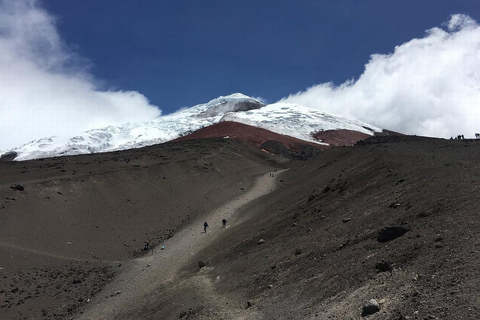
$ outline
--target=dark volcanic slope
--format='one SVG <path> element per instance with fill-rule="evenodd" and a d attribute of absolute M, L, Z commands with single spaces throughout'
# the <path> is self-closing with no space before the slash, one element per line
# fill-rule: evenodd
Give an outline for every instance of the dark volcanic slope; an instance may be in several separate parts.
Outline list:
<path fill-rule="evenodd" d="M 318 140 L 329 144 L 333 146 L 350 146 L 354 145 L 358 141 L 371 137 L 371 136 L 361 132 L 343 129 L 338 130 L 329 130 L 318 132 L 314 134 L 314 138 Z"/>
<path fill-rule="evenodd" d="M 255 148 L 226 138 L 172 143 L 120 152 L 46 159 L 34 161 L 0 163 L 0 290 L 0 319 L 65 319 L 77 307 L 92 297 L 126 260 L 138 254 L 146 241 L 154 245 L 171 236 L 191 218 L 204 214 L 231 198 L 239 195 L 253 183 L 253 177 L 270 170 L 273 157 Z M 11 184 L 22 184 L 24 191 L 12 189 Z"/>
<path fill-rule="evenodd" d="M 227 137 L 247 143 L 261 148 L 265 142 L 274 141 L 281 143 L 290 149 L 299 150 L 306 145 L 320 149 L 325 149 L 329 146 L 325 146 L 298 139 L 290 136 L 279 134 L 267 130 L 252 126 L 236 122 L 228 121 L 224 121 L 201 129 L 176 140 L 182 141 L 180 140 L 200 139 L 216 137 Z"/>
<path fill-rule="evenodd" d="M 218 319 L 219 304 L 226 305 L 243 306 L 246 319 L 361 319 L 362 307 L 370 298 L 380 302 L 380 310 L 367 319 L 479 319 L 480 257 L 480 222 L 478 210 L 480 183 L 480 141 L 424 139 L 416 137 L 381 137 L 360 146 L 331 148 L 311 160 L 286 164 L 290 169 L 279 177 L 281 188 L 243 208 L 239 214 L 243 221 L 224 230 L 216 242 L 192 257 L 171 286 L 159 289 L 155 299 L 145 296 L 145 304 L 132 311 L 131 319 Z M 116 272 L 124 270 L 115 260 L 126 259 L 148 239 L 157 242 L 169 236 L 191 218 L 239 196 L 252 185 L 254 176 L 280 167 L 272 156 L 253 147 L 228 139 L 203 139 L 173 143 L 114 154 L 69 157 L 68 163 L 58 159 L 17 163 L 0 163 L 0 191 L 3 202 L 0 206 L 0 250 L 2 265 L 0 271 L 0 319 L 38 318 L 63 319 L 99 289 Z M 10 189 L 11 182 L 25 185 L 24 192 Z M 199 270 L 199 260 L 206 262 L 207 266 Z M 115 160 L 130 157 L 130 163 Z"/>
<path fill-rule="evenodd" d="M 380 144 L 329 149 L 312 161 L 293 164 L 291 170 L 282 176 L 283 188 L 262 201 L 254 203 L 244 211 L 252 217 L 241 225 L 232 227 L 223 239 L 202 253 L 211 268 L 202 272 L 214 282 L 217 293 L 247 307 L 252 314 L 261 313 L 263 319 L 361 319 L 361 307 L 370 299 L 378 299 L 381 310 L 368 319 L 480 319 L 480 306 L 477 293 L 480 287 L 479 249 L 480 243 L 480 222 L 478 210 L 480 181 L 480 141 L 406 139 L 402 142 L 395 138 L 396 143 L 387 143 L 387 138 Z M 199 319 L 212 314 L 211 308 L 206 301 L 191 300 L 187 295 L 181 302 L 186 306 L 177 306 L 177 311 L 199 310 L 191 318 Z M 198 273 L 198 259 L 194 258 L 184 277 L 191 277 Z M 265 239 L 264 243 L 258 244 L 259 239 Z"/>

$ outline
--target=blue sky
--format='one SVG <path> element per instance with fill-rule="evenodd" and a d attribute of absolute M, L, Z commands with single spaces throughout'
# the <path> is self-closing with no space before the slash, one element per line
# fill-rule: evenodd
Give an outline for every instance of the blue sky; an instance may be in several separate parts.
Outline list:
<path fill-rule="evenodd" d="M 409 134 L 448 137 L 464 133 L 467 138 L 480 130 L 480 115 L 480 2 L 467 0 L 374 0 L 300 1 L 272 0 L 214 1 L 186 0 L 0 0 L 0 150 L 6 150 L 36 139 L 51 136 L 71 136 L 86 130 L 131 122 L 146 121 L 182 108 L 206 102 L 219 96 L 239 92 L 273 103 L 279 101 L 295 103 L 366 122 L 376 126 Z"/>
<path fill-rule="evenodd" d="M 361 1 L 325 1 L 245 0 L 241 1 L 157 0 L 85 0 L 79 1 L 49 0 L 40 3 L 58 19 L 58 31 L 63 39 L 92 64 L 91 71 L 108 88 L 139 91 L 166 114 L 182 107 L 205 102 L 218 96 L 238 92 L 261 97 L 271 102 L 316 84 L 331 81 L 338 85 L 351 78 L 358 78 L 373 53 L 391 53 L 395 46 L 424 35 L 425 30 L 441 25 L 451 14 L 464 13 L 476 20 L 480 20 L 480 4 L 475 1 L 412 0 L 400 1 L 383 0 Z"/>

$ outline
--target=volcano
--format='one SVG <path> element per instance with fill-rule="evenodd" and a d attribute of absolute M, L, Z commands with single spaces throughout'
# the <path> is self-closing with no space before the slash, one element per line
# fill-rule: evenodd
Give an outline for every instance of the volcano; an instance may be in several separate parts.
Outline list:
<path fill-rule="evenodd" d="M 322 150 L 331 146 L 353 145 L 357 141 L 371 136 L 386 133 L 382 129 L 366 123 L 337 116 L 295 104 L 279 103 L 266 105 L 258 100 L 239 93 L 213 99 L 207 103 L 201 104 L 149 121 L 137 123 L 128 123 L 121 126 L 113 126 L 90 130 L 71 137 L 57 136 L 42 138 L 4 152 L 5 157 L 21 160 L 35 159 L 59 156 L 117 151 L 143 147 L 187 137 L 201 129 L 207 130 L 193 136 L 198 137 L 207 132 L 207 136 L 212 137 L 217 133 L 216 137 L 227 136 L 258 145 L 262 135 L 269 136 L 270 146 L 275 146 L 275 150 L 291 149 L 295 151 L 304 148 L 308 149 L 315 148 Z M 207 128 L 224 122 L 234 123 L 243 125 L 221 125 L 222 130 Z M 262 132 L 255 141 L 251 139 L 253 127 L 261 130 L 256 133 Z M 228 127 L 235 131 L 228 132 Z"/>

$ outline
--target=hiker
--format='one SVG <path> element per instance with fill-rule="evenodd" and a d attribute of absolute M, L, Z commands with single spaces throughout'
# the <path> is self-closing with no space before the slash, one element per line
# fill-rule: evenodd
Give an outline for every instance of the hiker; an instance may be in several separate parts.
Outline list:
<path fill-rule="evenodd" d="M 203 225 L 204 227 L 204 231 L 206 234 L 207 230 L 208 224 L 205 220 Z"/>
<path fill-rule="evenodd" d="M 143 250 L 146 251 L 148 251 L 150 248 L 149 242 L 145 242 L 145 245 Z"/>
<path fill-rule="evenodd" d="M 226 228 L 227 219 L 226 221 L 225 217 L 222 221 L 223 228 Z"/>

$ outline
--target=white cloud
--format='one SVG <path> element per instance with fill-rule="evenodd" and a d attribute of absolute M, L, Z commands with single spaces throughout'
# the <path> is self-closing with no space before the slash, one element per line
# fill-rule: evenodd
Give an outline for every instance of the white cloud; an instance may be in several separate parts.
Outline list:
<path fill-rule="evenodd" d="M 396 47 L 392 54 L 374 54 L 366 65 L 363 74 L 355 81 L 348 81 L 338 87 L 329 83 L 316 85 L 304 91 L 289 96 L 280 101 L 295 103 L 354 118 L 388 129 L 404 133 L 448 138 L 462 133 L 467 137 L 473 137 L 480 129 L 480 27 L 471 17 L 457 14 L 451 16 L 450 20 L 444 24 L 445 29 L 435 28 L 428 30 L 424 38 L 415 39 Z"/>
<path fill-rule="evenodd" d="M 39 6 L 36 0 L 0 0 L 0 149 L 11 148 L 35 139 L 55 135 L 71 135 L 84 130 L 133 121 L 149 120 L 159 116 L 161 112 L 158 108 L 150 104 L 146 97 L 135 91 L 102 91 L 88 70 L 89 63 L 77 55 L 63 42 L 57 31 L 54 18 Z"/>

